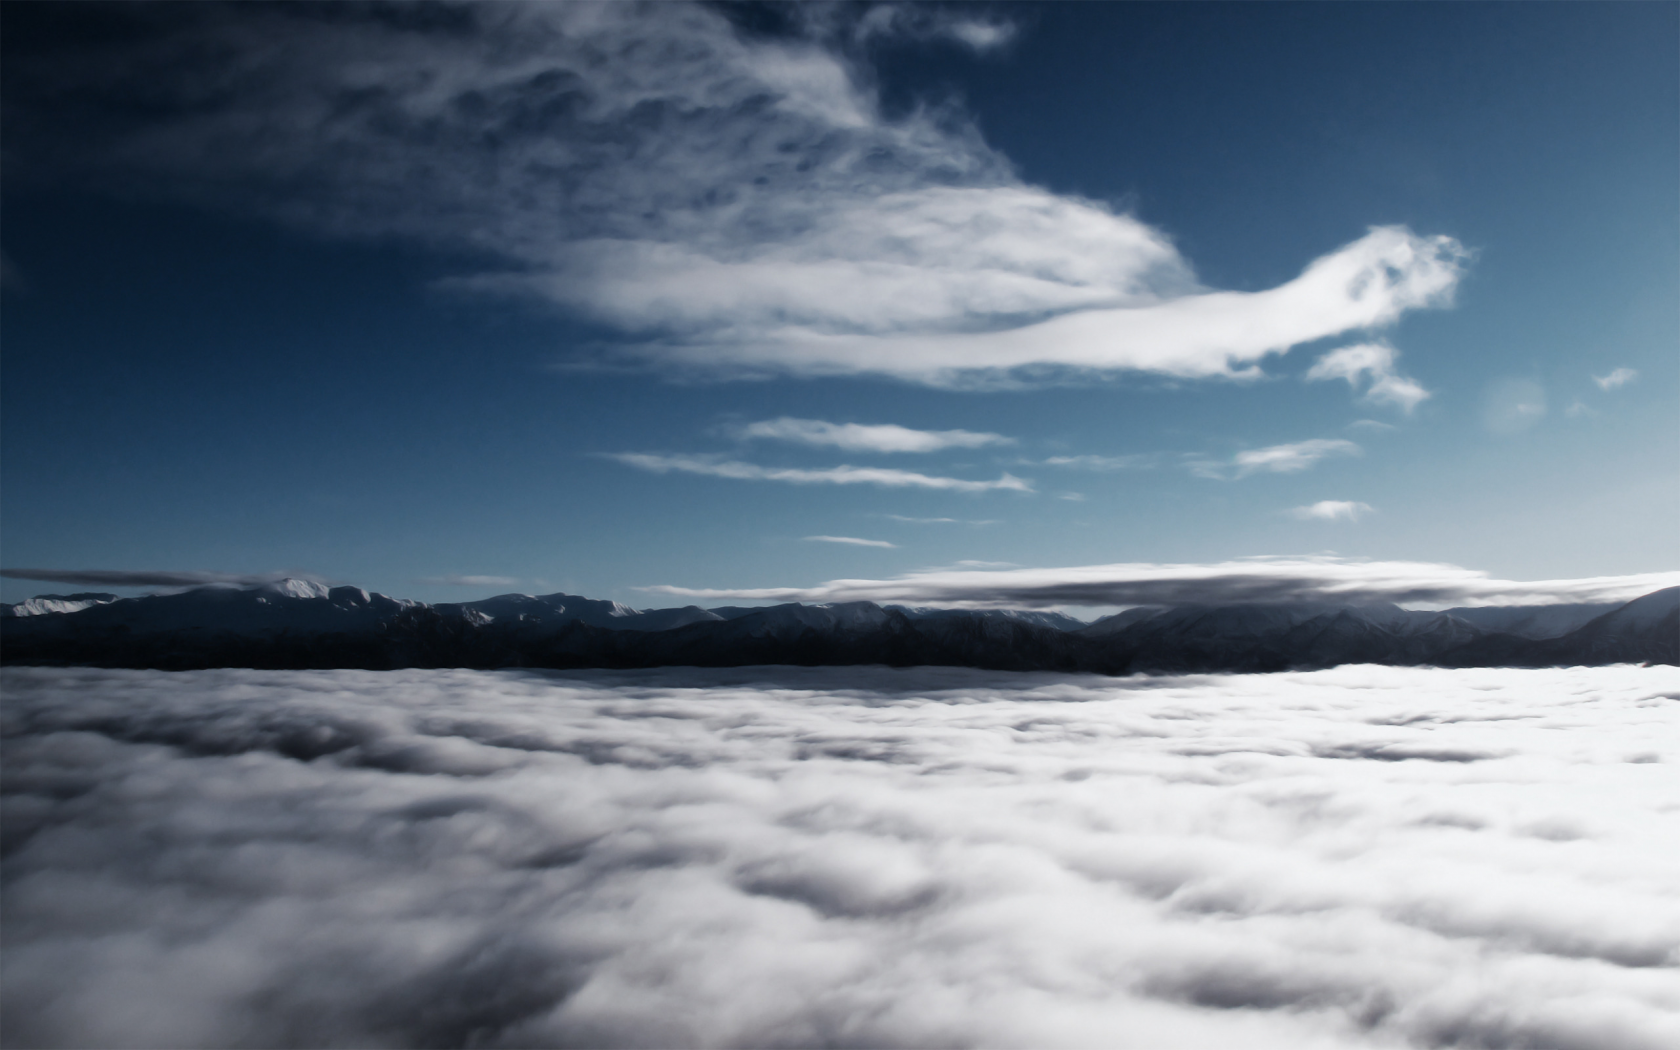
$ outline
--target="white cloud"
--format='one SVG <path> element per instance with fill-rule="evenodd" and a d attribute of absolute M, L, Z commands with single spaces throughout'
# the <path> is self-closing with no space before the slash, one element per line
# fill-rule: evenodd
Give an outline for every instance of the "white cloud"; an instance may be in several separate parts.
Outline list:
<path fill-rule="evenodd" d="M 1363 453 L 1361 446 L 1347 439 L 1312 439 L 1304 441 L 1237 452 L 1229 461 L 1213 461 L 1194 457 L 1187 462 L 1191 471 L 1199 476 L 1225 480 L 1244 477 L 1257 473 L 1296 473 L 1309 469 L 1325 458 L 1336 456 L 1357 456 Z"/>
<path fill-rule="evenodd" d="M 1524 379 L 1504 379 L 1491 383 L 1483 400 L 1483 424 L 1492 434 L 1511 435 L 1526 431 L 1538 423 L 1548 412 L 1548 401 L 1544 388 L 1536 381 Z"/>
<path fill-rule="evenodd" d="M 436 8 L 436 19 L 392 18 L 380 7 L 319 19 L 308 5 L 281 5 L 157 22 L 173 29 L 92 48 L 59 66 L 19 71 L 20 83 L 75 84 L 84 102 L 104 90 L 117 129 L 87 168 L 209 199 L 242 202 L 339 235 L 406 236 L 503 260 L 503 269 L 454 281 L 461 288 L 542 296 L 622 332 L 619 353 L 658 367 L 718 376 L 873 374 L 944 386 L 982 386 L 1132 370 L 1190 379 L 1255 375 L 1263 359 L 1305 342 L 1390 324 L 1410 310 L 1448 304 L 1467 257 L 1454 239 L 1381 226 L 1307 264 L 1301 275 L 1269 291 L 1208 290 L 1164 233 L 1105 204 L 1026 185 L 953 107 L 926 106 L 894 119 L 882 114 L 863 58 L 846 54 L 832 25 L 803 37 L 739 33 L 722 10 L 698 5 L 479 4 Z M 954 38 L 985 49 L 1008 37 L 1002 21 L 905 9 L 859 16 L 870 34 Z M 1400 384 L 1372 394 L 1405 403 L 1418 392 Z M 140 91 L 150 102 L 141 112 L 126 103 Z"/>
<path fill-rule="evenodd" d="M 1344 520 L 1354 521 L 1374 511 L 1370 504 L 1354 501 L 1323 500 L 1311 505 L 1293 508 L 1289 513 L 1302 520 L 1318 519 L 1332 521 Z"/>
<path fill-rule="evenodd" d="M 868 425 L 835 423 L 817 420 L 783 417 L 745 425 L 736 432 L 744 439 L 770 439 L 823 447 L 835 447 L 851 451 L 927 453 L 950 448 L 974 448 L 1015 443 L 1015 439 L 997 434 L 962 430 L 930 431 L 916 430 L 893 424 Z"/>
<path fill-rule="evenodd" d="M 1413 380 L 1393 370 L 1398 351 L 1383 343 L 1365 343 L 1340 348 L 1322 355 L 1307 372 L 1305 378 L 1309 381 L 1345 379 L 1352 388 L 1357 389 L 1368 380 L 1369 384 L 1363 395 L 1366 401 L 1391 403 L 1409 413 L 1422 401 L 1430 397 L 1430 393 Z"/>
<path fill-rule="evenodd" d="M 1571 418 L 1592 417 L 1598 415 L 1596 411 L 1576 398 L 1564 411 L 1565 416 Z"/>
<path fill-rule="evenodd" d="M 161 672 L 6 668 L 7 932 L 0 963 L 8 1042 L 20 1046 L 884 1046 L 1337 1048 L 1519 1046 L 1652 1050 L 1680 1043 L 1672 968 L 1680 932 L 1674 781 L 1678 672 L 1665 667 L 1453 671 L 1358 666 L 1305 674 L 1132 678 L 876 668 L 621 672 Z"/>
<path fill-rule="evenodd" d="M 1072 491 L 1057 494 L 1057 498 L 1068 501 L 1079 502 L 1084 502 L 1088 499 L 1084 494 Z"/>
<path fill-rule="evenodd" d="M 868 484 L 898 488 L 909 487 L 968 492 L 1003 490 L 1033 492 L 1029 483 L 1006 472 L 994 481 L 974 481 L 887 468 L 842 466 L 816 469 L 776 468 L 703 456 L 617 453 L 602 456 L 639 469 L 657 473 L 681 472 L 743 480 L 764 480 L 803 484 Z"/>
<path fill-rule="evenodd" d="M 1160 455 L 1149 453 L 1138 453 L 1115 456 L 1107 456 L 1090 454 L 1070 456 L 1053 456 L 1042 461 L 1042 465 L 1063 467 L 1103 472 L 1138 469 L 1146 469 L 1156 466 L 1160 460 Z"/>
<path fill-rule="evenodd" d="M 804 536 L 804 540 L 809 541 L 882 548 L 897 548 L 896 544 L 887 541 L 841 536 L 819 535 Z"/>
<path fill-rule="evenodd" d="M 965 524 L 978 526 L 985 525 L 998 524 L 998 519 L 958 519 L 946 517 L 916 517 L 893 514 L 885 514 L 884 517 L 901 522 L 915 524 Z"/>
<path fill-rule="evenodd" d="M 1593 380 L 1601 390 L 1608 391 L 1616 389 L 1634 380 L 1638 374 L 1637 370 L 1619 366 L 1604 376 L 1592 376 Z"/>
<path fill-rule="evenodd" d="M 1379 433 L 1397 430 L 1398 428 L 1392 424 L 1369 419 L 1360 419 L 1349 424 L 1347 429 L 1367 430 Z"/>
<path fill-rule="evenodd" d="M 1680 571 L 1526 582 L 1492 578 L 1486 573 L 1449 564 L 1348 559 L 1331 556 L 1272 556 L 1205 564 L 1130 563 L 986 572 L 919 571 L 886 580 L 834 580 L 817 586 L 740 589 L 695 589 L 661 585 L 640 589 L 693 598 L 817 602 L 861 601 L 963 607 L 1123 606 L 1275 601 L 1388 602 L 1411 604 L 1480 606 L 1625 601 L 1665 587 L 1680 585 Z"/>
<path fill-rule="evenodd" d="M 424 578 L 421 582 L 432 584 L 474 587 L 514 586 L 521 582 L 520 578 L 490 575 L 450 575 Z"/>

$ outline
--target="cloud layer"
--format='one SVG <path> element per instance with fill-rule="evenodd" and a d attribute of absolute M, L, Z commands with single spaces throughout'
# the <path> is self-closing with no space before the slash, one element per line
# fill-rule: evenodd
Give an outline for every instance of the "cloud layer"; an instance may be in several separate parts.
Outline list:
<path fill-rule="evenodd" d="M 1003 490 L 1031 492 L 1030 483 L 1006 473 L 992 481 L 974 481 L 888 468 L 841 466 L 815 469 L 767 467 L 755 464 L 694 455 L 662 455 L 635 453 L 618 453 L 603 456 L 633 467 L 656 473 L 682 472 L 741 480 L 766 480 L 798 484 L 873 485 L 892 488 L 923 488 L 967 492 Z"/>
<path fill-rule="evenodd" d="M 1105 204 L 1026 185 L 954 107 L 928 105 L 889 119 L 875 98 L 865 42 L 887 38 L 959 40 L 983 50 L 1007 39 L 1009 27 L 993 20 L 833 8 L 821 15 L 789 13 L 780 32 L 741 31 L 716 7 L 662 4 L 469 5 L 408 8 L 194 7 L 147 11 L 102 45 L 15 66 L 11 124 L 34 141 L 57 127 L 53 108 L 68 96 L 104 115 L 105 136 L 56 143 L 87 170 L 121 173 L 126 188 L 144 182 L 347 235 L 411 237 L 500 261 L 501 269 L 454 280 L 455 288 L 543 297 L 620 331 L 618 352 L 665 368 L 716 374 L 879 375 L 937 385 L 987 385 L 1126 370 L 1189 378 L 1253 375 L 1263 359 L 1300 343 L 1389 324 L 1408 311 L 1449 302 L 1466 258 L 1454 239 L 1381 226 L 1307 264 L 1301 275 L 1269 291 L 1239 292 L 1203 288 L 1165 234 Z"/>
<path fill-rule="evenodd" d="M 0 570 L 0 577 L 15 579 L 89 586 L 138 587 L 196 587 L 212 585 L 253 586 L 274 583 L 287 579 L 314 579 L 309 575 L 296 572 L 277 572 L 257 574 L 240 574 L 209 571 L 64 570 L 19 568 Z"/>
<path fill-rule="evenodd" d="M 21 1046 L 893 1046 L 1326 1048 L 1540 1046 L 1579 1050 L 1654 1050 L 1680 1043 L 1680 998 L 1672 978 L 1680 935 L 1675 669 L 1631 667 L 1511 672 L 1352 667 L 1304 675 L 1123 679 L 854 668 L 552 675 L 512 672 L 143 672 L 6 668 L 5 1006 L 8 1043 Z"/>
<path fill-rule="evenodd" d="M 992 433 L 959 430 L 923 431 L 892 424 L 869 425 L 832 423 L 827 421 L 783 417 L 745 425 L 737 433 L 744 439 L 769 439 L 822 447 L 833 447 L 845 450 L 887 453 L 929 453 L 951 448 L 974 448 L 1015 443 L 1015 439 Z"/>
<path fill-rule="evenodd" d="M 700 589 L 661 585 L 642 589 L 687 598 L 817 602 L 863 601 L 978 607 L 1120 606 L 1279 601 L 1383 602 L 1436 605 L 1536 605 L 1556 603 L 1626 601 L 1665 587 L 1680 585 L 1680 572 L 1524 582 L 1494 579 L 1486 573 L 1447 564 L 1394 561 L 1367 561 L 1325 556 L 1259 557 L 1212 564 L 1167 564 L 1135 563 L 983 572 L 937 569 L 914 572 L 887 580 L 836 580 L 812 587 Z"/>

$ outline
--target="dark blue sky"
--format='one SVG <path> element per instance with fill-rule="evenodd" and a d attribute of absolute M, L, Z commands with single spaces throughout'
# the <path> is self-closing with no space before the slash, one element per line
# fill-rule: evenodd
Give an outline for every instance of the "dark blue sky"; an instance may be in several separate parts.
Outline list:
<path fill-rule="evenodd" d="M 350 8 L 123 8 L 5 5 L 3 477 L 6 566 L 307 573 L 425 599 L 554 588 L 657 605 L 639 586 L 752 587 L 884 575 L 968 560 L 1039 566 L 1314 553 L 1452 562 L 1516 579 L 1674 569 L 1679 515 L 1680 8 L 1672 4 L 1052 5 L 740 13 L 701 8 L 530 8 L 510 25 L 489 4 L 439 30 Z M 1268 298 L 1322 256 L 1364 260 L 1370 227 L 1403 228 L 1371 272 L 1400 289 L 1382 317 L 1318 322 L 1350 307 L 1339 289 Z M 998 436 L 897 453 L 880 430 L 812 445 L 746 431 L 781 418 Z M 1315 363 L 1349 345 L 1393 351 L 1349 380 L 1305 381 Z M 898 472 L 839 484 L 838 465 Z M 428 582 L 458 575 L 505 577 L 477 588 Z M 6 580 L 6 601 L 54 588 Z M 1208 320 L 1232 302 L 1233 327 Z"/>

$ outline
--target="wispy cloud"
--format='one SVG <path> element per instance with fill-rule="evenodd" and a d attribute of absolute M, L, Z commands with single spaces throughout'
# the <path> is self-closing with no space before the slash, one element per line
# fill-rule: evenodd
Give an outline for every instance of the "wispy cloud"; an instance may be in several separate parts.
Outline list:
<path fill-rule="evenodd" d="M 1072 491 L 1057 494 L 1058 499 L 1075 502 L 1084 502 L 1088 499 L 1083 493 Z"/>
<path fill-rule="evenodd" d="M 886 541 L 842 536 L 820 535 L 802 537 L 807 541 L 880 548 L 897 548 L 896 544 Z"/>
<path fill-rule="evenodd" d="M 1323 500 L 1310 505 L 1293 508 L 1289 514 L 1301 520 L 1354 521 L 1373 512 L 1373 508 L 1368 504 L 1356 501 Z"/>
<path fill-rule="evenodd" d="M 1384 343 L 1365 343 L 1340 348 L 1321 356 L 1307 372 L 1305 378 L 1309 381 L 1344 379 L 1354 390 L 1369 382 L 1362 396 L 1367 401 L 1392 403 L 1409 414 L 1417 404 L 1431 396 L 1420 384 L 1394 371 L 1397 351 Z"/>
<path fill-rule="evenodd" d="M 1592 377 L 1594 382 L 1602 391 L 1611 391 L 1627 384 L 1634 380 L 1638 375 L 1637 370 L 1624 367 L 1618 367 L 1605 375 Z"/>
<path fill-rule="evenodd" d="M 407 237 L 502 260 L 498 271 L 457 278 L 455 288 L 543 297 L 620 331 L 617 354 L 660 368 L 717 375 L 881 375 L 949 387 L 1133 371 L 1187 378 L 1254 376 L 1263 359 L 1305 342 L 1390 324 L 1409 311 L 1449 304 L 1467 255 L 1454 239 L 1383 226 L 1308 263 L 1298 277 L 1268 291 L 1223 291 L 1202 287 L 1165 233 L 1102 203 L 1031 186 L 949 105 L 884 115 L 863 53 L 842 43 L 863 36 L 954 39 L 984 50 L 1010 35 L 1004 21 L 895 8 L 890 15 L 839 6 L 789 35 L 739 32 L 726 9 L 690 4 L 460 4 L 435 7 L 436 17 L 397 18 L 381 7 L 344 7 L 329 19 L 311 5 L 243 6 L 154 19 L 133 34 L 12 70 L 11 105 L 50 112 L 72 82 L 79 106 L 104 107 L 112 133 L 84 143 L 67 137 L 59 156 L 81 148 L 85 168 L 136 185 L 239 205 L 340 234 Z"/>
<path fill-rule="evenodd" d="M 1116 456 L 1093 455 L 1053 456 L 1041 461 L 1042 465 L 1103 472 L 1153 468 L 1159 464 L 1161 457 L 1153 453 L 1138 453 Z"/>
<path fill-rule="evenodd" d="M 814 586 L 742 589 L 704 589 L 658 586 L 641 589 L 692 598 L 815 602 L 872 601 L 885 603 L 938 604 L 977 607 L 1008 607 L 1176 605 L 1189 603 L 1315 601 L 1474 605 L 1514 605 L 1628 600 L 1664 587 L 1680 585 L 1680 572 L 1524 582 L 1492 578 L 1486 573 L 1448 564 L 1347 559 L 1331 556 L 1255 557 L 1213 564 L 1132 563 L 987 572 L 938 570 L 914 572 L 886 580 L 837 580 Z"/>
<path fill-rule="evenodd" d="M 679 472 L 744 480 L 776 481 L 797 484 L 867 484 L 893 488 L 920 488 L 968 492 L 1003 490 L 1033 492 L 1030 483 L 1007 473 L 992 481 L 976 481 L 884 468 L 843 465 L 829 468 L 812 469 L 767 467 L 745 462 L 690 455 L 662 455 L 635 453 L 615 453 L 602 456 L 639 469 L 657 473 Z"/>
<path fill-rule="evenodd" d="M 515 586 L 521 582 L 521 578 L 493 575 L 450 575 L 423 578 L 420 582 L 428 584 L 473 587 Z"/>
<path fill-rule="evenodd" d="M 1303 441 L 1238 452 L 1225 462 L 1192 457 L 1188 462 L 1191 471 L 1200 476 L 1223 480 L 1245 477 L 1257 473 L 1294 473 L 1307 470 L 1325 458 L 1361 455 L 1363 451 L 1360 445 L 1345 439 L 1312 439 Z"/>
<path fill-rule="evenodd" d="M 891 424 L 839 424 L 818 420 L 783 417 L 777 419 L 757 422 L 740 428 L 736 433 L 744 439 L 769 439 L 822 447 L 834 447 L 846 450 L 888 453 L 927 453 L 952 448 L 978 448 L 993 445 L 1014 444 L 1016 440 L 999 434 L 961 430 L 931 431 L 917 430 Z"/>
<path fill-rule="evenodd" d="M 978 526 L 997 524 L 999 519 L 959 519 L 947 517 L 916 517 L 893 514 L 884 514 L 886 518 L 901 522 L 915 524 L 964 524 Z"/>
<path fill-rule="evenodd" d="M 231 573 L 210 571 L 92 570 L 37 569 L 0 569 L 0 577 L 15 579 L 69 584 L 82 586 L 141 587 L 160 587 L 183 588 L 218 585 L 229 586 L 257 586 L 293 579 L 320 582 L 320 578 L 307 573 L 294 572 L 246 573 Z"/>
<path fill-rule="evenodd" d="M 1490 432 L 1502 435 L 1514 435 L 1532 428 L 1548 413 L 1548 399 L 1544 387 L 1535 380 L 1507 378 L 1490 384 L 1483 401 L 1483 424 Z"/>

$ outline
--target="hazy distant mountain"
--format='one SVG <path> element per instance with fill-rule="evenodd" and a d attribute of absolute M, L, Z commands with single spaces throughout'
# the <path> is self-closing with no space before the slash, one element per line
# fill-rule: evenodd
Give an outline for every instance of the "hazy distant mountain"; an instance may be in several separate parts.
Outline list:
<path fill-rule="evenodd" d="M 870 664 L 971 666 L 1004 670 L 1077 670 L 1116 674 L 1147 672 L 1257 672 L 1358 663 L 1459 666 L 1539 666 L 1633 662 L 1680 663 L 1680 588 L 1669 588 L 1621 605 L 1411 611 L 1383 604 L 1261 603 L 1134 609 L 1089 625 L 1061 614 L 1019 610 L 959 610 L 852 603 L 646 610 L 570 595 L 502 595 L 474 602 L 429 605 L 345 587 L 289 580 L 252 588 L 206 587 L 177 594 L 125 599 L 104 595 L 44 595 L 8 609 L 0 624 L 3 662 L 139 667 L 604 667 Z"/>

